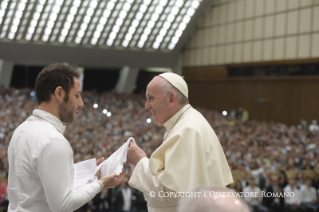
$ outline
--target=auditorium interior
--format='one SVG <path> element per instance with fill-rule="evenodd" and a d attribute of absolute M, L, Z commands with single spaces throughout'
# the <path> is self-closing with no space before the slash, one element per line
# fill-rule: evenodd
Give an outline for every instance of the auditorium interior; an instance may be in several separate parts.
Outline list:
<path fill-rule="evenodd" d="M 132 136 L 149 157 L 162 144 L 165 129 L 156 125 L 152 120 L 150 112 L 144 109 L 147 84 L 156 76 L 162 73 L 171 72 L 181 75 L 187 83 L 189 92 L 189 103 L 202 113 L 214 130 L 225 153 L 234 181 L 229 187 L 237 192 L 243 191 L 252 178 L 261 190 L 267 192 L 274 184 L 284 188 L 292 177 L 300 191 L 310 178 L 317 197 L 314 211 L 319 211 L 319 60 L 319 0 L 0 0 L 0 195 L 0 211 L 7 211 L 8 202 L 6 189 L 9 166 L 7 152 L 10 141 L 15 129 L 32 114 L 37 105 L 34 86 L 36 77 L 45 66 L 58 62 L 70 66 L 79 72 L 84 106 L 73 123 L 67 125 L 64 135 L 71 145 L 74 153 L 74 163 L 93 158 L 108 157 Z M 105 190 L 77 212 L 121 211 L 116 208 L 118 194 L 117 190 L 129 186 L 126 179 L 119 187 Z M 130 212 L 147 212 L 146 202 L 141 192 L 132 188 Z M 253 208 L 254 211 L 285 211 L 283 198 L 282 205 L 269 198 L 263 198 L 259 203 L 263 208 Z M 129 178 L 130 169 L 127 163 L 124 170 Z M 299 207 L 297 211 L 313 211 Z"/>

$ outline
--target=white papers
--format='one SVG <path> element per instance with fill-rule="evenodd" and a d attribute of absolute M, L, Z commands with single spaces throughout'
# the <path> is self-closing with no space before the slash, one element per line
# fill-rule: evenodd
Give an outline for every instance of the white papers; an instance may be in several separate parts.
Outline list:
<path fill-rule="evenodd" d="M 127 150 L 131 140 L 132 141 L 136 144 L 134 138 L 130 137 L 127 141 L 126 143 L 125 143 L 115 152 L 108 158 L 95 169 L 95 174 L 102 166 L 101 173 L 101 177 L 115 173 L 116 175 L 120 175 L 121 171 L 122 173 L 123 166 L 123 162 L 124 164 L 127 160 Z"/>
<path fill-rule="evenodd" d="M 134 138 L 130 137 L 123 145 L 108 158 L 102 162 L 98 167 L 96 164 L 96 159 L 91 159 L 81 162 L 74 164 L 74 181 L 73 188 L 75 189 L 97 180 L 96 174 L 101 168 L 101 177 L 103 177 L 112 174 L 120 175 L 122 171 L 123 167 L 123 162 L 124 164 L 127 160 L 127 152 L 130 141 L 133 141 L 136 145 Z M 133 169 L 132 165 L 130 165 L 132 170 Z"/>
<path fill-rule="evenodd" d="M 97 167 L 96 163 L 96 159 L 90 159 L 88 160 L 87 160 L 74 164 L 74 181 L 73 188 L 76 189 L 88 183 L 90 183 L 96 180 L 97 178 L 94 173 L 96 167 Z"/>

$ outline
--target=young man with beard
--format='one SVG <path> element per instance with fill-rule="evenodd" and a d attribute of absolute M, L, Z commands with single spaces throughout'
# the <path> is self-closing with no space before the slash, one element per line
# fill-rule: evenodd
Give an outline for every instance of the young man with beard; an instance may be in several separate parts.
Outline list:
<path fill-rule="evenodd" d="M 111 175 L 101 178 L 96 182 L 89 184 L 77 189 L 73 189 L 74 171 L 73 152 L 69 143 L 63 135 L 65 128 L 64 123 L 71 123 L 77 113 L 84 105 L 81 96 L 79 74 L 70 67 L 65 65 L 56 63 L 46 67 L 41 71 L 36 80 L 35 87 L 38 104 L 38 108 L 33 111 L 32 115 L 15 130 L 8 149 L 9 169 L 8 195 L 10 200 L 8 211 L 48 212 L 51 211 L 62 212 L 75 210 L 89 201 L 98 193 L 103 189 L 116 186 L 124 179 L 124 172 L 119 176 Z M 98 164 L 102 162 L 103 158 L 98 161 Z"/>

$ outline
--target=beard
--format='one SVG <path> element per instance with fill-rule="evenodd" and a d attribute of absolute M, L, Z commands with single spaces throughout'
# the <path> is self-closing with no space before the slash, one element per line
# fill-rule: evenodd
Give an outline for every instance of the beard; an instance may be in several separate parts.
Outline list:
<path fill-rule="evenodd" d="M 64 100 L 59 106 L 59 115 L 61 122 L 66 123 L 72 123 L 74 118 L 73 116 L 74 112 L 75 111 L 71 108 L 71 104 L 67 104 L 69 103 L 69 98 L 67 97 L 68 98 L 64 98 Z"/>

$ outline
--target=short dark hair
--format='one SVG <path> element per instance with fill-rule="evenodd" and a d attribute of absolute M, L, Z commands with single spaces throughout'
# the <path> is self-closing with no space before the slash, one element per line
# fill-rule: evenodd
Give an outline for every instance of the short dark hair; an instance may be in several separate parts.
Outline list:
<path fill-rule="evenodd" d="M 38 103 L 39 104 L 43 103 L 41 102 L 46 102 L 51 100 L 51 94 L 53 94 L 55 90 L 58 86 L 61 86 L 66 93 L 67 100 L 68 96 L 71 89 L 74 85 L 74 77 L 79 78 L 79 73 L 75 71 L 72 67 L 59 63 L 55 63 L 47 66 L 43 69 L 42 70 L 37 77 L 35 84 L 35 90 Z"/>

